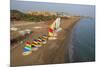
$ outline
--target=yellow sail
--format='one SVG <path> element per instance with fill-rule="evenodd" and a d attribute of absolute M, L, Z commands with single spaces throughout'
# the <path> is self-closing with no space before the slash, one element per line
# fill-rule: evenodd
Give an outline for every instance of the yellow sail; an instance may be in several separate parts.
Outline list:
<path fill-rule="evenodd" d="M 54 21 L 50 26 L 48 30 L 48 35 L 49 37 L 54 35 L 55 28 L 56 26 L 54 25 L 56 25 Z"/>

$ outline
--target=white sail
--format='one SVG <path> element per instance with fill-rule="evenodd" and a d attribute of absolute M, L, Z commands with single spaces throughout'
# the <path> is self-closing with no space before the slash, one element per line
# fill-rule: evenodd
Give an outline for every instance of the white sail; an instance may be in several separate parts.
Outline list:
<path fill-rule="evenodd" d="M 58 18 L 57 18 L 55 22 L 56 22 L 56 29 L 60 28 L 60 20 L 62 19 Z"/>
<path fill-rule="evenodd" d="M 62 30 L 61 26 L 60 28 L 61 22 L 61 18 L 57 18 L 55 22 L 56 22 L 56 32 L 58 32 Z"/>

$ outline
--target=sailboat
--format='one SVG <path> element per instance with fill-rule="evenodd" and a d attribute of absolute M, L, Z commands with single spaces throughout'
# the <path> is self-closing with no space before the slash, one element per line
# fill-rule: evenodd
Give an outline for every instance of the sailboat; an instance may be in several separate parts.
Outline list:
<path fill-rule="evenodd" d="M 61 31 L 63 29 L 60 27 L 61 23 L 60 25 L 61 21 L 60 23 L 61 20 L 59 16 L 53 23 L 49 26 L 48 33 L 49 38 L 47 39 L 52 40 L 57 39 L 56 36 L 57 36 L 57 32 Z"/>

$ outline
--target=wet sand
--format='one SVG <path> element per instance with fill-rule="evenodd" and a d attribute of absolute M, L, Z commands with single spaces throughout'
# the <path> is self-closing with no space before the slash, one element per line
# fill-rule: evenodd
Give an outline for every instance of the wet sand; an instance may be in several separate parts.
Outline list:
<path fill-rule="evenodd" d="M 62 18 L 61 21 L 61 25 L 62 31 L 59 32 L 56 40 L 48 40 L 47 44 L 44 46 L 40 48 L 39 49 L 39 50 L 33 52 L 29 55 L 28 56 L 24 56 L 22 55 L 23 49 L 25 45 L 26 44 L 22 44 L 18 45 L 16 48 L 12 48 L 11 46 L 11 66 L 16 66 L 29 65 L 33 65 L 52 64 L 64 63 L 65 61 L 68 62 L 69 62 L 69 57 L 68 53 L 69 55 L 68 51 L 69 53 L 68 49 L 68 45 L 70 38 L 71 31 L 73 27 L 76 23 L 78 20 L 79 22 L 80 17 L 71 17 L 67 19 Z M 28 28 L 32 30 L 33 32 L 34 30 L 34 35 L 38 35 L 47 34 L 48 26 L 50 26 L 46 23 L 34 23 L 36 24 L 32 23 L 34 24 L 29 24 L 25 26 L 26 27 L 19 25 L 23 28 L 20 29 Z M 35 26 L 41 26 L 44 28 L 38 29 L 39 30 L 32 28 Z M 15 27 L 21 28 L 17 25 Z M 66 55 L 66 60 L 65 58 Z"/>

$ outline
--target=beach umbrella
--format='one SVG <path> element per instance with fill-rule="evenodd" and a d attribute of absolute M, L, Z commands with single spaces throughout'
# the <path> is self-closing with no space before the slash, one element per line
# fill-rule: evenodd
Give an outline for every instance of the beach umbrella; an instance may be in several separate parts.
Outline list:
<path fill-rule="evenodd" d="M 31 43 L 28 41 L 26 41 L 26 44 L 24 48 L 24 52 L 32 50 L 31 49 Z"/>
<path fill-rule="evenodd" d="M 32 45 L 34 45 L 36 47 L 41 47 L 42 45 L 42 41 L 39 39 L 35 40 L 33 40 Z"/>
<path fill-rule="evenodd" d="M 43 34 L 41 38 L 44 40 L 48 40 L 48 36 L 44 35 Z"/>
<path fill-rule="evenodd" d="M 43 40 L 39 39 L 36 41 L 43 42 L 41 41 Z"/>
<path fill-rule="evenodd" d="M 32 45 L 37 46 L 38 44 L 37 40 L 35 38 L 32 43 Z"/>
<path fill-rule="evenodd" d="M 29 44 L 30 44 L 30 41 L 27 41 L 24 43 Z"/>
<path fill-rule="evenodd" d="M 48 39 L 48 36 L 46 35 L 41 36 L 45 39 Z"/>
<path fill-rule="evenodd" d="M 39 37 L 39 39 L 43 42 L 41 43 L 45 44 L 47 43 L 47 39 L 42 36 L 43 37 Z"/>
<path fill-rule="evenodd" d="M 40 37 L 37 38 L 42 41 L 44 40 Z"/>
<path fill-rule="evenodd" d="M 31 51 L 31 47 L 29 46 L 25 46 L 24 48 L 24 52 Z"/>
<path fill-rule="evenodd" d="M 37 39 L 37 43 L 39 43 L 43 41 L 41 39 Z"/>
<path fill-rule="evenodd" d="M 38 41 L 43 45 L 44 44 L 44 40 L 40 37 L 39 36 Z"/>
<path fill-rule="evenodd" d="M 24 48 L 24 52 L 21 54 L 25 55 L 23 56 L 28 55 L 32 53 L 32 48 L 30 46 L 26 45 Z"/>

